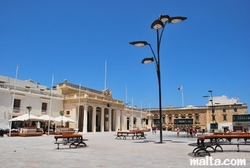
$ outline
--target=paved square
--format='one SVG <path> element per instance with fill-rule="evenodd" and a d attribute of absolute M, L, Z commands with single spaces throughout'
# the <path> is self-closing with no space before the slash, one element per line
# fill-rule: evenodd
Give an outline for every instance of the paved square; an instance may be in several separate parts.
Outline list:
<path fill-rule="evenodd" d="M 139 168 L 166 167 L 178 168 L 183 167 L 190 167 L 190 159 L 194 158 L 190 154 L 194 148 L 194 147 L 187 144 L 196 143 L 196 138 L 188 138 L 185 133 L 181 133 L 179 138 L 176 137 L 176 133 L 173 132 L 163 131 L 163 144 L 159 144 L 159 132 L 155 135 L 150 132 L 146 132 L 147 139 L 134 140 L 130 137 L 125 140 L 116 140 L 115 132 L 93 133 L 88 133 L 84 134 L 84 138 L 88 139 L 87 143 L 88 147 L 69 149 L 68 146 L 60 145 L 59 151 L 56 144 L 54 144 L 54 135 L 44 135 L 40 137 L 6 137 L 0 138 L 1 146 L 0 161 L 1 165 L 8 168 L 27 167 L 37 167 L 55 168 L 59 167 L 78 168 L 92 168 L 99 167 L 114 168 L 118 167 L 127 168 L 135 167 Z M 248 168 L 250 164 L 250 158 L 249 156 L 250 152 L 236 152 L 237 146 L 225 146 L 224 150 L 235 150 L 232 151 L 212 153 L 213 159 L 246 159 Z M 239 148 L 250 151 L 250 146 L 242 146 Z"/>

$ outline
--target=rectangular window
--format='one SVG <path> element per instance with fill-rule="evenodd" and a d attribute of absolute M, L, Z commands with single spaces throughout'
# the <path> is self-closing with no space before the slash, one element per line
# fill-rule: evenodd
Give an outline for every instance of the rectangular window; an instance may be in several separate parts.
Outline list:
<path fill-rule="evenodd" d="M 165 123 L 165 117 L 162 118 L 162 123 Z"/>
<path fill-rule="evenodd" d="M 20 110 L 21 100 L 19 99 L 14 99 L 14 104 L 13 108 L 15 111 L 19 111 Z"/>
<path fill-rule="evenodd" d="M 42 106 L 42 112 L 47 112 L 47 103 L 44 103 L 43 101 Z"/>
<path fill-rule="evenodd" d="M 226 109 L 223 109 L 223 112 L 226 112 Z"/>
<path fill-rule="evenodd" d="M 223 120 L 226 121 L 227 119 L 227 115 L 223 115 Z"/>
<path fill-rule="evenodd" d="M 199 116 L 195 116 L 196 124 L 199 124 Z"/>
<path fill-rule="evenodd" d="M 172 123 L 172 117 L 169 117 L 169 123 Z"/>
<path fill-rule="evenodd" d="M 215 115 L 212 115 L 212 121 L 217 121 L 215 119 Z"/>
<path fill-rule="evenodd" d="M 237 108 L 234 108 L 234 112 L 237 112 Z"/>

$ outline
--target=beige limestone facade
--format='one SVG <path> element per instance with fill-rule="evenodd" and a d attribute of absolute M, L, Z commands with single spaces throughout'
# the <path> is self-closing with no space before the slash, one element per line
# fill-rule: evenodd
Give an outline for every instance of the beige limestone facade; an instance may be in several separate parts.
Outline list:
<path fill-rule="evenodd" d="M 83 132 L 97 132 L 125 130 L 140 129 L 146 129 L 151 123 L 147 119 L 148 112 L 134 107 L 126 106 L 123 101 L 112 98 L 112 92 L 108 89 L 100 91 L 69 83 L 65 81 L 54 86 L 50 89 L 42 85 L 31 80 L 20 80 L 2 76 L 0 76 L 0 128 L 16 128 L 20 126 L 20 123 L 11 122 L 8 120 L 28 113 L 27 106 L 31 106 L 32 108 L 30 114 L 38 116 L 47 115 L 54 117 L 60 116 L 59 112 L 64 110 L 64 115 L 75 121 L 75 123 L 67 122 L 63 124 L 68 127 Z M 55 123 L 57 126 L 61 125 L 61 123 Z M 41 125 L 37 125 L 39 128 Z"/>
<path fill-rule="evenodd" d="M 57 89 L 64 97 L 63 103 L 64 105 L 64 109 L 66 113 L 66 117 L 69 117 L 76 121 L 76 123 L 68 123 L 70 128 L 76 128 L 80 132 L 99 132 L 124 130 L 141 129 L 147 129 L 147 125 L 143 119 L 147 117 L 147 111 L 140 110 L 135 108 L 125 106 L 124 102 L 120 100 L 112 98 L 112 92 L 108 88 L 102 91 L 100 91 L 69 83 L 66 81 L 57 85 Z"/>
<path fill-rule="evenodd" d="M 211 104 L 207 104 L 207 106 L 200 107 L 188 106 L 184 108 L 178 108 L 170 107 L 162 109 L 163 119 L 162 118 L 163 123 L 163 127 L 169 130 L 173 130 L 180 127 L 180 130 L 186 130 L 186 128 L 191 127 L 200 131 L 204 130 L 208 132 L 219 131 L 233 131 L 233 115 L 249 114 L 248 113 L 247 105 L 242 103 L 236 102 L 232 103 L 217 104 L 212 106 Z M 151 109 L 152 116 L 151 117 L 152 123 L 157 125 L 159 120 L 159 109 Z"/>
<path fill-rule="evenodd" d="M 163 128 L 167 130 L 174 130 L 178 128 L 182 131 L 186 131 L 187 128 L 192 127 L 200 130 L 205 129 L 206 129 L 207 117 L 207 108 L 205 107 L 201 107 L 187 106 L 189 107 L 181 108 L 177 108 L 173 107 L 163 108 L 162 110 L 163 120 Z M 150 118 L 154 121 L 154 125 L 159 119 L 159 110 L 157 109 L 151 109 L 152 117 Z"/>
<path fill-rule="evenodd" d="M 64 123 L 70 128 L 76 129 L 81 132 L 98 132 L 139 129 L 149 129 L 154 125 L 159 124 L 159 109 L 138 109 L 134 107 L 126 106 L 122 100 L 119 100 L 112 97 L 112 93 L 108 88 L 102 91 L 100 91 L 70 83 L 66 81 L 58 84 L 52 89 L 50 89 L 31 80 L 18 80 L 0 75 L 0 128 L 9 127 L 10 123 L 9 122 L 10 119 L 28 113 L 26 106 L 31 106 L 32 108 L 31 114 L 39 116 L 44 115 L 49 115 L 52 117 L 58 117 L 61 110 L 65 111 L 64 115 L 74 120 L 76 123 Z M 233 130 L 232 117 L 234 115 L 248 114 L 247 105 L 239 102 L 238 100 L 233 99 L 229 99 L 225 96 L 219 96 L 209 100 L 207 105 L 200 107 L 190 106 L 178 108 L 174 107 L 167 107 L 162 109 L 163 119 L 162 117 L 163 128 L 167 130 L 172 130 L 178 127 L 182 130 L 184 130 L 188 127 L 192 127 L 200 130 L 212 131 Z"/>

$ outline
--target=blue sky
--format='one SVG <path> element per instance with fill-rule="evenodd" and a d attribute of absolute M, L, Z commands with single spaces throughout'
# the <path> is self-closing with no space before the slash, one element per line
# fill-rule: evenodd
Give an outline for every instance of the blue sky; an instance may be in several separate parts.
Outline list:
<path fill-rule="evenodd" d="M 151 44 L 156 52 L 156 31 L 150 28 L 152 22 L 157 19 L 160 14 L 172 16 L 184 16 L 188 19 L 178 24 L 168 24 L 162 37 L 161 52 L 162 107 L 173 106 L 178 107 L 182 106 L 182 91 L 177 91 L 178 87 L 183 86 L 184 105 L 204 106 L 208 100 L 202 97 L 209 94 L 207 90 L 213 90 L 213 96 L 225 95 L 229 98 L 236 98 L 240 95 L 240 102 L 250 104 L 250 83 L 249 76 L 250 68 L 249 64 L 250 44 L 250 0 L 244 0 L 211 0 L 207 1 L 187 0 L 160 0 L 156 1 L 148 0 L 127 1 L 109 0 L 76 0 L 72 1 L 58 0 L 19 0 L 0 0 L 0 75 L 15 78 L 16 67 L 19 63 L 18 79 L 24 80 L 31 79 L 51 88 L 51 78 L 54 73 L 54 84 L 62 82 L 66 79 L 71 83 L 78 84 L 98 90 L 104 90 L 105 84 L 112 92 L 113 98 L 121 100 L 131 102 L 138 107 L 158 107 L 158 87 L 156 71 L 153 63 L 145 65 L 140 63 L 143 58 L 153 56 L 148 46 L 140 48 L 129 45 L 130 41 L 144 40 Z M 105 79 L 105 60 L 107 66 Z"/>

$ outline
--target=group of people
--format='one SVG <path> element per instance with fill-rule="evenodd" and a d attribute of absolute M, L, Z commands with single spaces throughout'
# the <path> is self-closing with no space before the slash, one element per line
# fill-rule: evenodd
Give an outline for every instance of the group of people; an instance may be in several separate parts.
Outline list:
<path fill-rule="evenodd" d="M 197 130 L 196 130 L 191 127 L 187 130 L 187 135 L 189 133 L 191 138 L 198 136 L 197 135 Z"/>
<path fill-rule="evenodd" d="M 196 137 L 197 137 L 197 134 L 198 130 L 194 129 L 192 128 L 194 127 L 190 127 L 186 129 L 187 134 L 187 138 L 189 134 L 191 138 Z M 179 126 L 176 130 L 177 134 L 177 138 L 179 138 L 180 134 L 180 131 Z"/>

